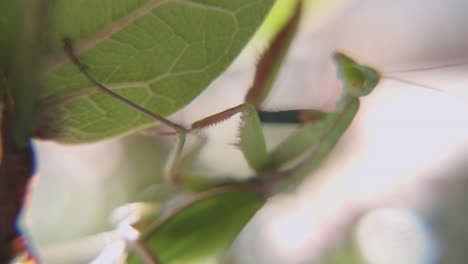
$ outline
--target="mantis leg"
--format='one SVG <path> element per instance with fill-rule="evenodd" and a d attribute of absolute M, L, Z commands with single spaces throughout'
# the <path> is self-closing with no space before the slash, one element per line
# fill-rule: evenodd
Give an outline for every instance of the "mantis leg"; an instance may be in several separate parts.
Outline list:
<path fill-rule="evenodd" d="M 209 172 L 197 170 L 194 165 L 195 162 L 199 156 L 199 154 L 207 142 L 207 138 L 198 135 L 194 135 L 196 140 L 195 144 L 189 148 L 186 147 L 184 155 L 181 155 L 174 165 L 170 175 L 171 179 L 176 182 L 178 186 L 191 192 L 200 192 L 214 188 L 222 185 L 239 183 L 238 179 L 230 177 L 220 177 L 220 175 L 214 174 L 210 174 Z"/>
<path fill-rule="evenodd" d="M 256 171 L 262 171 L 269 166 L 270 159 L 268 154 L 260 120 L 254 106 L 247 104 L 242 104 L 203 119 L 192 124 L 191 130 L 196 130 L 222 121 L 235 115 L 236 114 L 241 113 L 242 123 L 240 129 L 240 136 L 239 146 L 250 167 Z"/>
<path fill-rule="evenodd" d="M 182 126 L 172 122 L 169 120 L 138 105 L 127 99 L 119 95 L 107 88 L 103 85 L 97 81 L 88 73 L 84 67 L 80 62 L 75 55 L 69 39 L 64 39 L 64 49 L 66 54 L 69 58 L 76 66 L 81 73 L 94 85 L 102 92 L 116 99 L 153 119 L 160 122 L 165 124 L 172 128 L 177 132 L 187 132 L 187 129 Z"/>
<path fill-rule="evenodd" d="M 299 124 L 307 122 L 318 121 L 324 117 L 325 113 L 317 110 L 286 110 L 284 111 L 273 111 L 275 112 L 267 111 L 258 111 L 259 117 L 262 123 L 272 123 L 276 124 L 280 123 L 287 124 Z"/>
<path fill-rule="evenodd" d="M 241 104 L 193 123 L 189 132 L 193 132 L 223 121 L 237 114 L 241 114 L 242 123 L 240 130 L 241 131 L 238 145 L 241 149 L 250 167 L 258 172 L 260 172 L 269 166 L 270 159 L 267 151 L 260 120 L 254 107 L 249 104 Z M 224 183 L 226 181 L 218 181 L 211 177 L 193 172 L 193 163 L 206 142 L 206 138 L 195 134 L 198 141 L 186 154 L 182 155 L 185 139 L 186 139 L 185 132 L 177 134 L 178 140 L 168 161 L 166 169 L 166 173 L 175 185 L 187 188 L 193 191 L 203 190 L 203 189 Z"/>
<path fill-rule="evenodd" d="M 172 183 L 177 184 L 177 179 L 172 177 L 172 175 L 176 175 L 174 172 L 177 165 L 177 161 L 180 160 L 181 154 L 186 140 L 186 136 L 189 131 L 188 129 L 165 118 L 144 108 L 121 96 L 107 88 L 103 85 L 94 79 L 86 70 L 75 55 L 72 47 L 68 39 L 64 39 L 64 49 L 65 53 L 82 74 L 94 85 L 98 88 L 98 90 L 104 93 L 129 106 L 139 112 L 144 114 L 149 117 L 166 125 L 172 128 L 177 136 L 176 145 L 170 156 L 165 170 L 167 177 Z"/>

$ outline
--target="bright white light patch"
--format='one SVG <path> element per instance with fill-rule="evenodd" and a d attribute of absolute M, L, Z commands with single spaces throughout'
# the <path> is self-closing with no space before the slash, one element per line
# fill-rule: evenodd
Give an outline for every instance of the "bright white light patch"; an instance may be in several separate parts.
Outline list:
<path fill-rule="evenodd" d="M 421 218 L 413 212 L 409 210 L 400 208 L 388 208 L 384 209 L 377 209 L 367 214 L 360 222 L 357 229 L 357 240 L 363 256 L 367 263 L 378 264 L 431 264 L 436 263 L 438 254 L 437 253 L 438 249 L 435 241 L 432 235 Z"/>
<path fill-rule="evenodd" d="M 121 223 L 117 225 L 116 231 L 119 235 L 127 241 L 129 242 L 133 242 L 137 240 L 139 238 L 140 232 L 136 229 L 134 228 L 130 225 L 124 222 Z"/>
<path fill-rule="evenodd" d="M 113 242 L 105 247 L 97 258 L 92 261 L 91 264 L 115 264 L 122 263 L 122 259 L 124 258 L 125 250 L 125 244 L 122 240 L 118 240 L 118 241 Z"/>
<path fill-rule="evenodd" d="M 130 225 L 137 223 L 143 216 L 153 213 L 158 212 L 160 208 L 159 204 L 151 203 L 138 202 L 136 203 L 132 203 L 126 204 L 117 208 L 113 210 L 111 217 L 111 221 L 115 224 L 122 222 L 124 222 Z"/>

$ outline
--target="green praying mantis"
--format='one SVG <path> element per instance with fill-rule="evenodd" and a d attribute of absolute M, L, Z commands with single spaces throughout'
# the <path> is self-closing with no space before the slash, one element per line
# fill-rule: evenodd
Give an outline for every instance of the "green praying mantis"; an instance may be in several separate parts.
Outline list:
<path fill-rule="evenodd" d="M 377 72 L 368 67 L 359 65 L 343 54 L 335 53 L 335 60 L 340 66 L 339 74 L 345 83 L 345 89 L 335 112 L 326 113 L 316 110 L 301 110 L 289 112 L 297 122 L 303 122 L 302 126 L 275 149 L 268 153 L 262 129 L 261 120 L 258 113 L 273 84 L 275 73 L 279 68 L 294 34 L 300 18 L 300 5 L 298 5 L 295 14 L 277 35 L 269 49 L 265 53 L 258 65 L 254 83 L 246 96 L 244 103 L 198 121 L 192 124 L 190 128 L 186 128 L 144 108 L 113 92 L 94 79 L 86 70 L 75 55 L 69 40 L 64 41 L 65 52 L 81 73 L 95 86 L 102 92 L 116 99 L 151 118 L 170 127 L 174 131 L 167 134 L 174 134 L 177 138 L 174 150 L 168 161 L 166 170 L 169 180 L 174 183 L 184 185 L 186 169 L 190 165 L 182 155 L 187 135 L 193 132 L 222 121 L 240 113 L 242 117 L 239 146 L 248 164 L 257 174 L 256 180 L 267 181 L 266 179 L 282 179 L 296 173 L 304 174 L 317 164 L 338 140 L 341 134 L 349 124 L 356 113 L 359 106 L 359 98 L 371 92 L 378 82 L 379 76 Z M 193 154 L 199 150 L 198 148 L 186 156 Z M 274 114 L 289 113 L 287 111 Z"/>
<path fill-rule="evenodd" d="M 299 22 L 301 5 L 298 4 L 295 13 L 273 40 L 271 45 L 264 53 L 258 65 L 254 81 L 245 98 L 244 103 L 195 122 L 189 127 L 182 126 L 156 113 L 151 112 L 105 87 L 91 76 L 75 55 L 70 40 L 65 39 L 64 43 L 65 53 L 83 75 L 99 90 L 145 115 L 171 128 L 173 131 L 165 134 L 175 135 L 177 139 L 174 149 L 167 163 L 166 172 L 169 180 L 176 185 L 185 185 L 184 180 L 190 177 L 189 167 L 192 161 L 191 157 L 199 151 L 199 146 L 185 156 L 182 155 L 188 134 L 225 120 L 240 113 L 242 118 L 238 145 L 250 168 L 256 172 L 254 179 L 265 182 L 281 182 L 296 181 L 311 172 L 328 154 L 352 121 L 359 109 L 360 98 L 370 94 L 379 83 L 382 77 L 378 71 L 368 66 L 359 64 L 345 54 L 337 52 L 333 55 L 338 68 L 338 76 L 343 82 L 344 89 L 334 111 L 326 112 L 315 110 L 303 110 L 268 112 L 261 111 L 262 104 L 268 95 L 275 80 L 277 73 L 286 54 Z M 272 115 L 277 120 L 286 118 L 291 122 L 301 123 L 301 126 L 274 149 L 268 152 L 262 129 L 262 120 Z M 405 82 L 409 81 L 388 76 L 392 79 Z"/>

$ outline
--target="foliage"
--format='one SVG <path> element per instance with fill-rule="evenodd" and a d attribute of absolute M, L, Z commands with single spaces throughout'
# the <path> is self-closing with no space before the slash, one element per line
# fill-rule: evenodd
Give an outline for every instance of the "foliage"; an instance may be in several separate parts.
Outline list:
<path fill-rule="evenodd" d="M 245 45 L 262 21 L 274 0 L 264 0 L 212 1 L 208 0 L 188 1 L 153 1 L 143 0 L 135 1 L 115 0 L 99 1 L 87 0 L 78 2 L 61 0 L 52 2 L 50 42 L 52 47 L 47 56 L 45 88 L 40 95 L 41 114 L 35 136 L 42 138 L 71 143 L 89 142 L 129 133 L 155 124 L 155 122 L 135 111 L 131 111 L 124 105 L 97 91 L 63 54 L 62 38 L 66 37 L 72 40 L 77 54 L 92 76 L 115 92 L 148 109 L 163 116 L 168 116 L 183 107 L 196 97 L 215 78 L 227 67 Z M 102 10 L 108 10 L 103 15 Z"/>

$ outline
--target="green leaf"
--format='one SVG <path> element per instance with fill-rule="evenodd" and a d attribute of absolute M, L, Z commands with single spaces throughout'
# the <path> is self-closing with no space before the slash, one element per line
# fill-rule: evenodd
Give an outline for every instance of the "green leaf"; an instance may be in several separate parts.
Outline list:
<path fill-rule="evenodd" d="M 0 1 L 0 59 L 0 68 L 5 69 L 10 60 L 11 60 L 12 52 L 16 38 L 16 33 L 18 28 L 19 16 L 22 4 L 22 1 Z"/>
<path fill-rule="evenodd" d="M 80 61 L 85 65 L 92 76 L 107 87 L 150 110 L 164 116 L 168 116 L 186 105 L 210 84 L 232 61 L 246 44 L 263 20 L 275 0 L 131 0 L 88 0 L 76 1 L 56 0 L 51 3 L 52 24 L 51 45 L 53 52 L 48 56 L 46 86 L 41 99 L 41 125 L 35 129 L 37 137 L 72 143 L 87 142 L 124 134 L 153 125 L 155 122 L 107 96 L 99 93 L 65 57 L 61 49 L 63 37 L 71 38 Z"/>
<path fill-rule="evenodd" d="M 219 261 L 242 229 L 262 206 L 266 200 L 264 196 L 254 192 L 228 189 L 224 188 L 201 194 L 196 202 L 184 208 L 157 226 L 155 230 L 144 235 L 142 239 L 163 264 L 170 264 L 223 263 Z M 134 255 L 128 260 L 128 264 L 144 263 L 141 259 Z"/>

